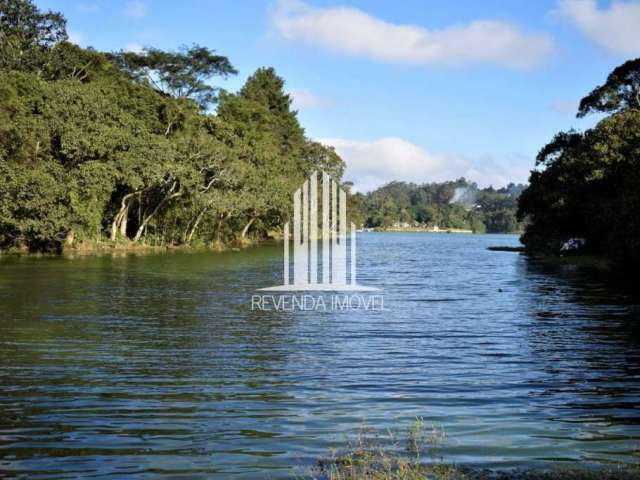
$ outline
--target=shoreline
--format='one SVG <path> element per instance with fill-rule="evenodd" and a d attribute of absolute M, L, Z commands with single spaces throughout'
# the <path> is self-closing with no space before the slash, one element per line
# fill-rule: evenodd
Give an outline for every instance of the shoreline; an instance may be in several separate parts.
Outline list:
<path fill-rule="evenodd" d="M 452 228 L 433 230 L 435 229 L 428 229 L 416 227 L 416 228 L 377 228 L 365 229 L 365 233 L 369 232 L 382 233 L 424 233 L 447 234 L 465 234 L 488 235 L 521 235 L 523 232 L 478 232 L 468 229 L 460 229 Z"/>
<path fill-rule="evenodd" d="M 271 238 L 260 240 L 246 240 L 229 244 L 215 243 L 208 245 L 160 245 L 138 244 L 131 242 L 109 242 L 111 241 L 81 243 L 76 245 L 63 247 L 60 251 L 39 252 L 26 249 L 18 249 L 0 250 L 0 257 L 31 257 L 35 258 L 68 257 L 84 257 L 108 255 L 122 256 L 131 255 L 147 255 L 173 253 L 197 253 L 201 252 L 222 253 L 241 250 L 253 247 L 268 245 L 278 241 L 278 239 Z"/>
<path fill-rule="evenodd" d="M 414 233 L 453 233 L 470 234 L 477 233 L 472 230 L 468 229 L 457 229 L 453 228 L 441 229 L 435 229 L 415 227 L 402 228 L 400 227 L 380 228 L 376 227 L 371 229 L 365 230 L 365 232 L 369 231 L 373 232 L 382 233 L 388 232 L 397 233 L 409 232 Z"/>
<path fill-rule="evenodd" d="M 109 240 L 80 242 L 69 246 L 65 245 L 58 251 L 31 251 L 25 248 L 0 249 L 0 257 L 24 256 L 35 257 L 91 256 L 108 255 L 144 255 L 183 252 L 187 253 L 204 252 L 210 252 L 221 253 L 249 248 L 269 245 L 282 242 L 282 237 L 275 232 L 271 232 L 271 236 L 263 239 L 247 239 L 235 241 L 231 243 L 214 242 L 207 245 L 154 245 L 129 241 L 117 241 L 113 242 Z M 494 233 L 477 233 L 470 230 L 460 229 L 448 229 L 436 230 L 415 228 L 407 229 L 376 229 L 367 230 L 357 233 L 418 233 L 494 235 Z M 518 231 L 511 233 L 495 233 L 495 235 L 517 235 Z M 489 247 L 490 251 L 495 247 Z"/>

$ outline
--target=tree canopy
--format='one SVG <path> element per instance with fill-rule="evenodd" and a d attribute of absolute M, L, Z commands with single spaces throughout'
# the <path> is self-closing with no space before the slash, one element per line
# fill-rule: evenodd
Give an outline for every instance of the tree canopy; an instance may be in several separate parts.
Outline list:
<path fill-rule="evenodd" d="M 222 92 L 209 83 L 211 79 L 237 73 L 228 59 L 196 44 L 172 53 L 149 47 L 141 53 L 121 52 L 110 53 L 81 48 L 68 42 L 63 14 L 40 11 L 30 0 L 1 0 L 2 45 L 0 49 L 0 174 L 5 181 L 0 184 L 0 248 L 27 248 L 33 250 L 59 250 L 66 243 L 106 240 L 167 245 L 239 241 L 249 236 L 262 237 L 290 217 L 290 195 L 312 170 L 327 169 L 339 180 L 345 165 L 333 149 L 307 139 L 284 89 L 284 82 L 271 67 L 258 70 L 237 94 Z M 216 112 L 207 111 L 213 100 L 218 100 Z"/>
<path fill-rule="evenodd" d="M 450 182 L 417 184 L 402 182 L 392 182 L 366 194 L 356 194 L 353 198 L 355 204 L 354 215 L 363 226 L 373 228 L 377 227 L 386 228 L 402 226 L 413 227 L 468 229 L 478 232 L 500 233 L 520 231 L 521 226 L 516 219 L 517 199 L 524 186 L 512 184 L 498 190 L 491 188 L 479 189 L 476 184 L 462 178 Z"/>
<path fill-rule="evenodd" d="M 577 116 L 582 117 L 594 112 L 613 113 L 629 110 L 640 111 L 640 58 L 638 59 L 630 60 L 617 67 L 612 71 L 603 85 L 597 87 L 585 97 L 581 100 Z"/>
<path fill-rule="evenodd" d="M 0 69 L 26 69 L 35 70 L 42 67 L 51 48 L 57 44 L 67 40 L 66 21 L 62 14 L 50 11 L 42 13 L 33 3 L 28 1 L 0 0 Z"/>
<path fill-rule="evenodd" d="M 584 251 L 605 255 L 628 266 L 637 264 L 640 260 L 640 158 L 640 112 L 637 100 L 640 75 L 640 58 L 626 62 L 611 73 L 604 85 L 598 87 L 581 101 L 579 116 L 592 112 L 610 113 L 594 127 L 583 132 L 571 131 L 558 133 L 551 142 L 543 147 L 537 157 L 537 169 L 531 173 L 530 186 L 521 194 L 518 215 L 527 225 L 522 241 L 530 250 L 557 253 L 572 239 L 579 239 Z"/>
<path fill-rule="evenodd" d="M 124 71 L 129 73 L 132 78 L 145 81 L 161 92 L 176 98 L 189 98 L 195 100 L 201 108 L 205 109 L 212 103 L 216 102 L 216 89 L 206 82 L 215 75 L 224 77 L 237 74 L 237 70 L 232 66 L 228 58 L 220 55 L 216 55 L 214 51 L 200 45 L 192 45 L 191 47 L 183 46 L 176 52 L 163 51 L 157 48 L 147 47 L 141 52 L 122 51 L 109 56 Z"/>
<path fill-rule="evenodd" d="M 228 58 L 206 47 L 192 44 L 171 52 L 149 47 L 140 52 L 102 52 L 69 43 L 63 14 L 39 10 L 31 0 L 0 0 L 0 174 L 5 180 L 0 186 L 0 248 L 27 248 L 33 250 L 60 250 L 65 244 L 102 241 L 166 245 L 230 243 L 253 237 L 261 238 L 278 229 L 291 215 L 291 194 L 313 171 L 324 170 L 340 182 L 346 165 L 333 148 L 307 138 L 282 79 L 272 67 L 258 68 L 236 94 L 217 88 L 214 80 L 238 73 Z M 349 210 L 357 224 L 386 227 L 398 222 L 495 232 L 514 231 L 521 228 L 514 216 L 516 199 L 522 187 L 513 185 L 505 189 L 481 189 L 462 178 L 454 182 L 418 185 L 395 182 L 368 194 L 351 194 Z"/>

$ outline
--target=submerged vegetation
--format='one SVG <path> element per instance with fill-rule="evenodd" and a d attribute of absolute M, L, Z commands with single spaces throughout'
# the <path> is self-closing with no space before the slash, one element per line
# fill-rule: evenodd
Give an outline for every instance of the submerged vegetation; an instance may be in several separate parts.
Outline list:
<path fill-rule="evenodd" d="M 446 464 L 438 456 L 438 450 L 445 438 L 444 432 L 434 425 L 428 434 L 425 430 L 424 419 L 417 418 L 404 436 L 397 435 L 389 431 L 382 433 L 363 427 L 355 438 L 350 442 L 346 451 L 341 453 L 333 452 L 331 456 L 320 460 L 317 467 L 313 473 L 312 478 L 320 478 L 330 480 L 356 480 L 360 479 L 383 480 L 420 480 L 429 478 L 454 480 L 467 478 L 462 471 L 452 465 Z"/>
<path fill-rule="evenodd" d="M 615 68 L 604 83 L 582 99 L 577 115 L 581 117 L 594 113 L 607 114 L 596 126 L 583 132 L 571 131 L 558 133 L 551 142 L 542 148 L 537 158 L 537 169 L 532 172 L 529 186 L 520 196 L 518 217 L 527 224 L 522 240 L 529 251 L 556 254 L 566 250 L 605 256 L 619 265 L 635 268 L 640 264 L 640 61 L 635 58 Z"/>
<path fill-rule="evenodd" d="M 236 95 L 209 86 L 208 80 L 237 73 L 227 58 L 197 44 L 171 53 L 148 47 L 141 53 L 99 51 L 81 48 L 68 41 L 65 18 L 58 12 L 42 12 L 29 0 L 0 0 L 0 177 L 0 249 L 28 249 L 32 251 L 59 251 L 64 245 L 105 241 L 175 245 L 225 243 L 263 236 L 289 215 L 290 192 L 311 172 L 320 168 L 340 179 L 345 165 L 333 149 L 307 139 L 280 79 L 271 67 L 257 70 Z"/>
<path fill-rule="evenodd" d="M 551 468 L 539 469 L 513 469 L 493 470 L 460 466 L 447 462 L 441 453 L 446 437 L 444 431 L 434 424 L 426 431 L 424 419 L 418 417 L 404 435 L 397 435 L 389 431 L 379 432 L 364 426 L 343 452 L 334 452 L 328 457 L 320 460 L 309 476 L 315 480 L 523 480 L 640 480 L 640 468 L 636 465 L 593 466 L 589 467 L 569 464 L 559 464 Z"/>

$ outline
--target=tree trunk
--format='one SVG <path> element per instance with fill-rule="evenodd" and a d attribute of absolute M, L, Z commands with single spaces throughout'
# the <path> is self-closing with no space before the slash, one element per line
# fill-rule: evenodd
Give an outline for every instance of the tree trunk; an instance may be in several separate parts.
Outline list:
<path fill-rule="evenodd" d="M 217 226 L 216 233 L 216 240 L 219 244 L 221 240 L 221 230 L 223 222 L 226 216 L 224 213 L 221 213 L 220 216 Z"/>
<path fill-rule="evenodd" d="M 128 212 L 128 206 L 124 211 L 120 220 L 119 231 L 121 237 L 126 237 L 127 235 Z"/>
<path fill-rule="evenodd" d="M 173 121 L 170 121 L 167 126 L 166 130 L 165 131 L 165 137 L 168 137 L 171 132 L 172 127 L 173 125 Z"/>
<path fill-rule="evenodd" d="M 111 241 L 115 241 L 117 237 L 119 223 L 120 213 L 120 211 L 114 218 L 113 222 L 112 222 L 110 239 Z"/>
<path fill-rule="evenodd" d="M 122 235 L 126 237 L 127 221 L 128 218 L 129 200 L 132 196 L 140 192 L 133 192 L 123 196 L 121 203 L 121 209 L 116 215 L 112 224 L 111 231 L 111 241 L 115 241 L 118 235 L 118 231 Z"/>
<path fill-rule="evenodd" d="M 189 232 L 185 243 L 189 244 L 190 243 L 195 232 L 207 209 L 205 207 L 199 214 L 193 224 Z"/>
<path fill-rule="evenodd" d="M 164 205 L 171 200 L 180 196 L 182 192 L 178 192 L 166 196 L 155 208 L 148 216 L 144 217 L 143 221 L 139 227 L 133 240 L 134 243 L 139 241 L 147 226 L 149 222 L 156 214 L 160 209 Z"/>
<path fill-rule="evenodd" d="M 245 238 L 247 234 L 249 229 L 255 220 L 257 218 L 253 217 L 252 217 L 242 230 L 241 237 L 243 239 Z"/>
<path fill-rule="evenodd" d="M 74 231 L 70 229 L 66 236 L 65 240 L 65 244 L 68 246 L 69 246 L 73 245 L 75 237 Z"/>

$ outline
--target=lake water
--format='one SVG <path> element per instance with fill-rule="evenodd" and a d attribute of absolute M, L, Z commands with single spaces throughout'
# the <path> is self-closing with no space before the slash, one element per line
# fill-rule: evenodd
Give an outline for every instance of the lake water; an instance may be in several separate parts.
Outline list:
<path fill-rule="evenodd" d="M 486 251 L 488 245 L 517 245 L 517 236 L 380 233 L 359 234 L 360 283 L 382 288 L 386 311 L 296 312 L 251 311 L 251 296 L 259 288 L 281 283 L 281 245 L 224 253 L 180 253 L 144 256 L 65 258 L 0 257 L 0 477 L 30 475 L 39 478 L 83 478 L 88 476 L 222 478 L 234 475 L 249 478 L 278 478 L 300 473 L 334 448 L 340 448 L 364 425 L 378 429 L 405 430 L 418 415 L 447 433 L 441 453 L 449 461 L 486 467 L 527 467 L 562 461 L 605 462 L 638 462 L 640 445 L 640 337 L 638 303 L 608 279 L 571 266 L 547 266 L 516 253 Z"/>

